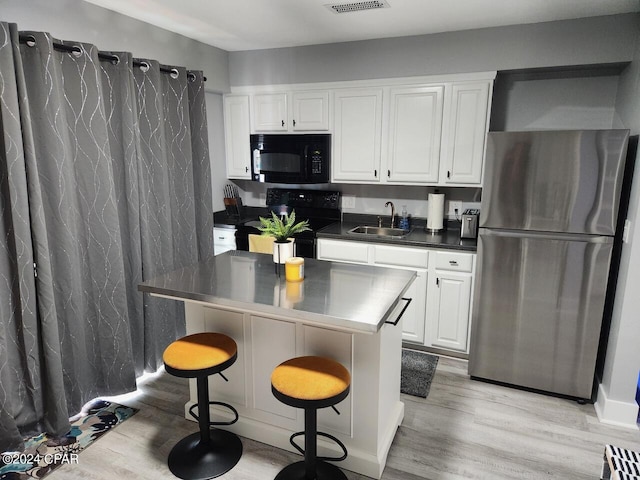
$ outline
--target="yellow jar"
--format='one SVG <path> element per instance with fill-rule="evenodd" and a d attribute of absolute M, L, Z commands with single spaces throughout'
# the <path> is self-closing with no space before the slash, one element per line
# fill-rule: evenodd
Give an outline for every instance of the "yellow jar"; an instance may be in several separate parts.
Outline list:
<path fill-rule="evenodd" d="M 285 277 L 287 281 L 292 282 L 298 282 L 304 280 L 304 258 L 300 257 L 289 257 L 285 262 Z"/>

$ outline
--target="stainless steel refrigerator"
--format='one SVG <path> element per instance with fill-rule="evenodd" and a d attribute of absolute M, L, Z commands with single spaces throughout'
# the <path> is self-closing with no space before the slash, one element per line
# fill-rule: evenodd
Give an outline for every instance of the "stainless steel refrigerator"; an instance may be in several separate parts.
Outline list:
<path fill-rule="evenodd" d="M 629 130 L 584 130 L 577 131 L 491 132 L 488 137 L 478 243 L 478 257 L 473 310 L 469 370 L 471 376 L 584 399 L 591 397 L 620 197 L 629 134 Z"/>

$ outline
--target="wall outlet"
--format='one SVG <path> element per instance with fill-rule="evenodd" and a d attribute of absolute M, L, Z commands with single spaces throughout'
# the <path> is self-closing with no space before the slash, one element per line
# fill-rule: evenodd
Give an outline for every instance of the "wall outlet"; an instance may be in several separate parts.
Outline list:
<path fill-rule="evenodd" d="M 355 195 L 342 195 L 342 208 L 345 209 L 354 209 L 355 207 L 355 201 L 356 199 Z"/>
<path fill-rule="evenodd" d="M 459 218 L 462 214 L 462 201 L 454 201 L 450 200 L 449 202 L 448 200 L 448 207 L 447 216 L 451 218 L 455 218 L 456 214 Z"/>

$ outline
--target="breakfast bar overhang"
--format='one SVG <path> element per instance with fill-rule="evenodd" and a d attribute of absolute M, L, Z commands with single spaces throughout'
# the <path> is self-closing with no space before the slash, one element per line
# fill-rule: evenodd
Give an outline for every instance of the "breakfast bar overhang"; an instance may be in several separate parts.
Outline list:
<path fill-rule="evenodd" d="M 284 273 L 277 270 L 270 255 L 238 251 L 230 251 L 199 263 L 149 280 L 139 285 L 140 291 L 184 302 L 187 334 L 213 330 L 230 336 L 238 343 L 238 361 L 225 372 L 228 382 L 218 375 L 210 378 L 210 399 L 232 404 L 239 411 L 240 421 L 226 428 L 242 436 L 295 452 L 289 441 L 290 434 L 303 429 L 303 413 L 279 402 L 271 394 L 270 376 L 273 369 L 287 359 L 303 355 L 318 355 L 330 357 L 346 366 L 353 376 L 350 395 L 336 406 L 340 415 L 329 408 L 318 411 L 318 428 L 339 438 L 348 447 L 348 458 L 339 466 L 377 479 L 381 476 L 394 435 L 404 416 L 404 405 L 400 400 L 401 338 L 401 314 L 409 300 L 403 297 L 416 275 L 415 271 L 372 266 L 344 264 L 310 259 L 305 260 L 305 279 L 300 282 L 286 282 Z M 339 449 L 320 437 L 317 454 L 333 457 Z M 185 406 L 185 417 L 192 419 L 187 410 L 198 401 L 193 380 L 190 386 L 190 400 Z M 211 406 L 212 420 L 229 420 L 226 412 Z"/>

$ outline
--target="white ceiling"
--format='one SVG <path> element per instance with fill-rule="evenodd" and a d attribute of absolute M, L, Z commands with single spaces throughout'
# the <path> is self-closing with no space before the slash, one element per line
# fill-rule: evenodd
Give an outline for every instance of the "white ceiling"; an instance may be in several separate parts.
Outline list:
<path fill-rule="evenodd" d="M 432 33 L 605 15 L 640 11 L 640 0 L 387 0 L 390 8 L 339 14 L 332 13 L 325 5 L 335 3 L 350 3 L 326 0 L 84 0 L 91 3 L 229 51 L 263 49 L 426 34 Z"/>

